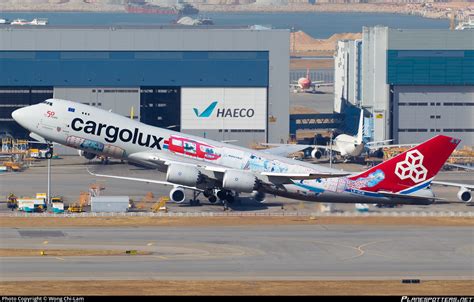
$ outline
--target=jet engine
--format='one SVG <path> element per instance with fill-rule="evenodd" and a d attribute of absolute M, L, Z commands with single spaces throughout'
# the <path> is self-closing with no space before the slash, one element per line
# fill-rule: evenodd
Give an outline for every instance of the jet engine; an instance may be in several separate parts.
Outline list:
<path fill-rule="evenodd" d="M 80 150 L 78 150 L 79 155 L 84 157 L 85 158 L 89 160 L 93 160 L 96 156 L 96 154 Z"/>
<path fill-rule="evenodd" d="M 185 198 L 185 193 L 182 187 L 175 187 L 170 191 L 169 196 L 171 200 L 177 203 L 181 203 L 184 202 Z"/>
<path fill-rule="evenodd" d="M 382 158 L 384 157 L 384 153 L 382 148 L 380 148 L 378 149 L 372 153 L 373 156 L 377 158 Z"/>
<path fill-rule="evenodd" d="M 201 173 L 195 166 L 187 165 L 176 164 L 172 164 L 167 168 L 166 180 L 169 182 L 187 186 L 194 187 L 203 181 L 203 177 Z"/>
<path fill-rule="evenodd" d="M 255 175 L 251 173 L 244 172 L 235 170 L 228 170 L 225 174 L 223 180 L 223 188 L 228 190 L 232 190 L 238 192 L 243 192 L 250 193 L 258 188 L 259 182 Z"/>
<path fill-rule="evenodd" d="M 311 155 L 312 158 L 320 159 L 322 156 L 322 152 L 316 148 L 312 150 Z"/>
<path fill-rule="evenodd" d="M 463 187 L 458 191 L 457 196 L 459 200 L 464 202 L 466 203 L 470 203 L 472 200 L 472 192 L 469 190 Z"/>
<path fill-rule="evenodd" d="M 252 197 L 258 202 L 264 202 L 266 197 L 266 194 L 264 192 L 260 191 L 253 191 L 252 193 Z"/>

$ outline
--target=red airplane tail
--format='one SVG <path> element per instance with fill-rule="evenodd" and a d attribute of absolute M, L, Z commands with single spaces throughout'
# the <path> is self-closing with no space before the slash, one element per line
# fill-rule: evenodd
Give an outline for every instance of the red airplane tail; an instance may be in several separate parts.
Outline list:
<path fill-rule="evenodd" d="M 439 135 L 419 145 L 359 174 L 349 178 L 360 185 L 357 187 L 365 191 L 377 192 L 381 191 L 405 194 L 411 193 L 428 186 L 433 177 L 436 175 L 460 142 L 461 140 L 443 135 Z"/>

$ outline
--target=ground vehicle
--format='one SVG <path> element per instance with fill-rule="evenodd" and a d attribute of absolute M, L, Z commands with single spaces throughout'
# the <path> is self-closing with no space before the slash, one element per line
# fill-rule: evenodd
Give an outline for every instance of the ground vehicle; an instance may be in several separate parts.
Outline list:
<path fill-rule="evenodd" d="M 52 212 L 55 213 L 64 213 L 64 205 L 62 197 L 53 197 L 52 199 L 51 197 Z"/>
<path fill-rule="evenodd" d="M 41 198 L 19 198 L 17 199 L 18 209 L 19 211 L 30 212 L 41 212 L 45 211 L 47 207 L 46 208 L 45 200 Z"/>

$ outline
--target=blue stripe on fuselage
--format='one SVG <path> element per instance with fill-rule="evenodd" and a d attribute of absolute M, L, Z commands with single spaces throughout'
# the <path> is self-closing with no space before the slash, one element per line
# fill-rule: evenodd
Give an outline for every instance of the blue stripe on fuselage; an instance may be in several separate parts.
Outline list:
<path fill-rule="evenodd" d="M 403 194 L 410 194 L 422 189 L 426 188 L 427 187 L 431 184 L 431 178 L 430 180 L 417 186 L 404 190 L 403 190 L 398 193 Z"/>
<path fill-rule="evenodd" d="M 319 193 L 321 193 L 325 191 L 326 190 L 316 187 L 315 187 L 308 185 L 302 183 L 294 182 L 294 186 L 295 185 L 302 188 L 306 189 L 312 192 Z"/>

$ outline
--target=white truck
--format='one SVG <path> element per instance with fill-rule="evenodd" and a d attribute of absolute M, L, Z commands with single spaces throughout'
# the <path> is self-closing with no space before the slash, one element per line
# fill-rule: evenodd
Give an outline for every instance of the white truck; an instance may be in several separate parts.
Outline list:
<path fill-rule="evenodd" d="M 46 208 L 46 204 L 44 199 L 40 198 L 19 198 L 17 199 L 18 209 L 19 211 L 30 212 L 42 212 L 47 209 Z"/>

